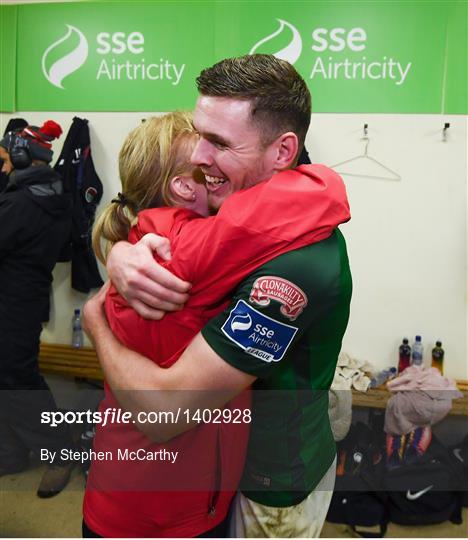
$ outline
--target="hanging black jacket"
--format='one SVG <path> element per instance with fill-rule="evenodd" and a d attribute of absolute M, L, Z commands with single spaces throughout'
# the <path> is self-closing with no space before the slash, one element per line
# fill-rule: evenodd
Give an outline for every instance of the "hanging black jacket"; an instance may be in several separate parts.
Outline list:
<path fill-rule="evenodd" d="M 59 261 L 71 261 L 71 282 L 72 288 L 87 294 L 91 289 L 100 287 L 103 283 L 91 245 L 91 235 L 97 206 L 102 197 L 103 189 L 102 184 L 96 172 L 91 155 L 88 120 L 75 117 L 66 139 L 61 153 L 54 168 L 63 178 L 66 191 L 71 193 L 73 201 L 73 217 L 71 234 L 65 250 L 61 254 Z"/>
<path fill-rule="evenodd" d="M 50 286 L 52 282 L 52 272 L 64 243 L 70 234 L 71 224 L 71 198 L 69 194 L 64 193 L 62 179 L 47 165 L 33 165 L 26 169 L 11 172 L 6 190 L 0 195 L 0 333 L 40 327 L 40 323 L 48 319 Z"/>

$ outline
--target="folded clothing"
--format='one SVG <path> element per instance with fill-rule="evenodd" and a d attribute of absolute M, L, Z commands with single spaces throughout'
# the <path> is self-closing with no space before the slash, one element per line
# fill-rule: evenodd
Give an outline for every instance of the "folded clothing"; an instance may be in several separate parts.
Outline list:
<path fill-rule="evenodd" d="M 454 381 L 442 376 L 436 368 L 425 368 L 421 366 L 410 366 L 398 377 L 388 382 L 387 388 L 396 394 L 388 401 L 386 409 L 384 429 L 387 434 L 394 435 L 405 435 L 419 427 L 434 425 L 445 417 L 450 411 L 452 407 L 452 400 L 463 397 L 462 393 L 458 390 Z"/>

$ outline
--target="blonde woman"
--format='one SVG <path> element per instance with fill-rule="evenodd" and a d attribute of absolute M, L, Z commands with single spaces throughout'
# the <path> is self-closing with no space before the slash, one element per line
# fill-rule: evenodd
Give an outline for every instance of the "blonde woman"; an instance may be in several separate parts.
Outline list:
<path fill-rule="evenodd" d="M 172 248 L 172 261 L 160 263 L 193 285 L 190 298 L 183 310 L 167 314 L 160 322 L 145 320 L 132 310 L 111 286 L 106 298 L 106 313 L 113 333 L 127 346 L 164 367 L 171 366 L 206 322 L 225 308 L 236 285 L 246 276 L 267 261 L 285 252 L 327 238 L 338 224 L 350 218 L 342 182 L 333 172 L 320 166 L 304 166 L 277 174 L 273 178 L 245 191 L 234 194 L 225 202 L 216 216 L 204 218 L 208 213 L 206 191 L 189 159 L 197 140 L 189 113 L 176 112 L 148 120 L 129 134 L 118 157 L 123 192 L 108 207 L 96 223 L 93 238 L 96 253 L 103 262 L 112 244 L 124 238 L 135 243 L 150 231 L 168 237 Z M 97 428 L 94 451 L 111 451 L 114 459 L 94 462 L 91 468 L 84 503 L 84 536 L 142 537 L 174 537 L 223 536 L 228 508 L 241 476 L 248 435 L 249 422 L 203 423 L 162 445 L 150 442 L 151 425 L 116 422 Z M 120 448 L 120 455 L 162 456 L 164 451 L 177 456 L 177 463 L 161 460 L 116 460 Z M 249 411 L 250 396 L 245 392 L 226 406 L 232 413 Z M 120 407 L 108 387 L 99 411 Z M 284 209 L 281 214 L 268 208 L 278 208 L 278 200 Z"/>

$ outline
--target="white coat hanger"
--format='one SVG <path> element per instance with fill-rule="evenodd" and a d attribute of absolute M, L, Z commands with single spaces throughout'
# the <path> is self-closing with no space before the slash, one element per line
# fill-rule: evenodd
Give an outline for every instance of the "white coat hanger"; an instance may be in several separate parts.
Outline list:
<path fill-rule="evenodd" d="M 368 124 L 364 124 L 364 135 L 362 139 L 365 143 L 364 153 L 360 155 L 335 164 L 331 168 L 335 169 L 338 173 L 350 176 L 366 178 L 371 178 L 396 181 L 401 180 L 401 176 L 397 173 L 374 158 L 368 155 L 368 150 L 370 139 L 368 136 Z M 359 161 L 370 161 L 378 165 L 380 169 L 389 173 L 385 175 L 366 174 L 364 173 L 349 172 L 341 168 L 343 165 Z"/>

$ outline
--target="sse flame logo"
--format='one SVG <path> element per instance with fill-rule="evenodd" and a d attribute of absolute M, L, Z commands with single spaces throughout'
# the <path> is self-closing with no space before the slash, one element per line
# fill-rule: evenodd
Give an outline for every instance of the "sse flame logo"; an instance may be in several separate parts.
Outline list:
<path fill-rule="evenodd" d="M 238 315 L 234 317 L 231 323 L 231 328 L 234 333 L 237 329 L 238 330 L 244 331 L 250 329 L 252 325 L 252 320 L 249 314 L 244 314 L 246 315 Z"/>
<path fill-rule="evenodd" d="M 88 43 L 82 32 L 75 27 L 67 24 L 68 31 L 66 35 L 49 46 L 44 53 L 42 59 L 42 68 L 44 75 L 49 82 L 58 88 L 63 89 L 62 82 L 65 78 L 80 68 L 85 62 L 88 56 Z M 70 39 L 76 39 L 78 36 L 78 44 L 75 49 L 56 61 L 47 69 L 47 62 L 53 51 Z"/>
<path fill-rule="evenodd" d="M 278 59 L 286 61 L 293 65 L 300 57 L 302 50 L 302 39 L 297 29 L 291 24 L 281 19 L 275 19 L 281 24 L 278 30 L 272 34 L 264 38 L 254 45 L 248 54 L 253 54 L 264 44 L 272 40 L 282 33 L 286 27 L 292 31 L 292 39 L 289 45 L 277 52 L 272 54 Z"/>

